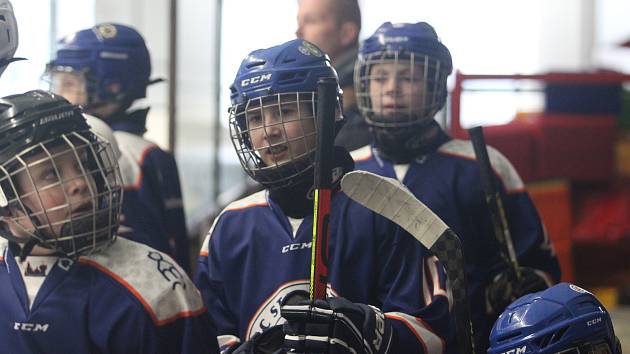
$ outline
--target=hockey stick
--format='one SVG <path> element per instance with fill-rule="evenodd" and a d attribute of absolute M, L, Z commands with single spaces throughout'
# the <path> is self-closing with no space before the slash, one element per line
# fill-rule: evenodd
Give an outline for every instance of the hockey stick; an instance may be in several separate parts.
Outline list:
<path fill-rule="evenodd" d="M 317 122 L 317 143 L 314 168 L 314 180 L 313 231 L 311 262 L 311 271 L 309 295 L 311 299 L 325 299 L 328 280 L 328 244 L 330 236 L 329 224 L 332 178 L 334 130 L 337 82 L 335 78 L 323 78 L 318 81 Z"/>
<path fill-rule="evenodd" d="M 493 176 L 493 172 L 486 146 L 482 127 L 478 126 L 468 130 L 474 149 L 477 161 L 479 165 L 480 174 L 484 190 L 486 201 L 489 208 L 494 229 L 495 236 L 501 250 L 501 255 L 508 268 L 510 281 L 514 281 L 521 278 L 518 261 L 513 244 L 508 222 L 500 193 L 495 184 Z"/>
<path fill-rule="evenodd" d="M 436 215 L 425 205 L 420 201 L 401 183 L 397 180 L 381 176 L 365 171 L 353 171 L 344 176 L 341 183 L 342 189 L 346 195 L 358 203 L 396 223 L 414 237 L 426 248 L 435 254 L 444 265 L 451 287 L 454 303 L 454 310 L 460 353 L 474 353 L 474 345 L 469 304 L 467 293 L 467 284 L 464 269 L 464 257 L 459 237 Z"/>

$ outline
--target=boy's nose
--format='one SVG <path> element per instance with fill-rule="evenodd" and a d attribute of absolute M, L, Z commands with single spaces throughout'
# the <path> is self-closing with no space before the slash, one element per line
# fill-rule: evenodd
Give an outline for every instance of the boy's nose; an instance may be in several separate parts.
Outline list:
<path fill-rule="evenodd" d="M 79 195 L 85 192 L 88 188 L 88 184 L 86 180 L 86 177 L 82 175 L 78 175 L 74 177 L 71 180 L 66 183 L 67 187 L 67 191 L 69 195 Z"/>

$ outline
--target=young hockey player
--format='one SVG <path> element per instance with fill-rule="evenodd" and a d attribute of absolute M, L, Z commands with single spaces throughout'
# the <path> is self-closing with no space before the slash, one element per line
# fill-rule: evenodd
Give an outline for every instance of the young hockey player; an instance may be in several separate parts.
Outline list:
<path fill-rule="evenodd" d="M 219 349 L 211 334 L 214 330 L 199 293 L 185 273 L 170 257 L 143 244 L 116 237 L 122 197 L 122 183 L 115 156 L 109 144 L 91 131 L 80 109 L 59 96 L 41 90 L 0 98 L 0 260 L 0 310 L 3 324 L 0 330 L 0 353 L 213 353 Z"/>
<path fill-rule="evenodd" d="M 121 165 L 125 188 L 125 199 L 123 205 L 124 225 L 133 229 L 130 238 L 171 254 L 184 269 L 189 270 L 190 263 L 185 219 L 177 167 L 173 156 L 141 136 L 147 131 L 145 126 L 148 108 L 134 110 L 130 108 L 135 101 L 145 97 L 151 69 L 149 52 L 141 35 L 134 29 L 125 25 L 107 23 L 77 32 L 61 40 L 56 58 L 49 63 L 47 71 L 52 82 L 52 91 L 67 98 L 71 103 L 81 105 L 87 113 L 102 119 L 112 127 L 124 158 L 131 163 L 126 167 Z"/>
<path fill-rule="evenodd" d="M 439 216 L 462 240 L 467 266 L 468 291 L 478 352 L 484 352 L 487 347 L 487 338 L 494 319 L 510 302 L 526 293 L 543 289 L 559 280 L 559 267 L 535 208 L 527 194 L 520 178 L 508 160 L 495 149 L 489 148 L 490 157 L 503 198 L 517 255 L 521 266 L 521 281 L 513 284 L 507 275 L 486 203 L 479 169 L 471 142 L 451 139 L 434 120 L 435 114 L 444 106 L 447 94 L 446 79 L 453 69 L 450 51 L 440 42 L 434 29 L 428 23 L 394 24 L 387 22 L 380 26 L 374 34 L 362 43 L 355 71 L 355 88 L 359 107 L 373 133 L 373 144 L 352 152 L 357 168 L 400 180 L 425 204 Z"/>
<path fill-rule="evenodd" d="M 13 57 L 18 47 L 18 28 L 11 3 L 7 0 L 0 0 L 0 33 L 4 33 L 0 38 L 0 77 L 9 64 L 17 59 Z"/>
<path fill-rule="evenodd" d="M 513 303 L 499 316 L 491 332 L 489 354 L 516 353 L 530 354 L 622 354 L 621 343 L 616 336 L 609 313 L 593 294 L 572 284 L 561 283 L 544 291 L 524 296 Z"/>
<path fill-rule="evenodd" d="M 242 62 L 231 88 L 230 126 L 233 143 L 245 171 L 268 189 L 229 205 L 215 221 L 203 246 L 195 279 L 218 329 L 220 347 L 225 350 L 246 341 L 245 348 L 256 350 L 275 339 L 285 337 L 285 349 L 292 352 L 345 353 L 430 353 L 451 352 L 452 334 L 445 280 L 440 264 L 417 241 L 390 222 L 349 199 L 342 191 L 336 190 L 331 200 L 329 259 L 328 298 L 317 302 L 297 301 L 297 295 L 309 290 L 313 212 L 312 189 L 314 180 L 313 165 L 317 134 L 315 116 L 317 81 L 324 77 L 337 77 L 328 57 L 310 42 L 297 39 L 280 45 L 251 52 Z M 337 178 L 352 169 L 352 160 L 346 151 L 340 148 L 335 150 L 333 165 Z M 342 122 L 341 91 L 337 90 L 336 122 Z M 297 303 L 289 314 L 282 304 Z M 308 314 L 320 313 L 319 320 Z M 277 326 L 286 320 L 284 327 Z"/>

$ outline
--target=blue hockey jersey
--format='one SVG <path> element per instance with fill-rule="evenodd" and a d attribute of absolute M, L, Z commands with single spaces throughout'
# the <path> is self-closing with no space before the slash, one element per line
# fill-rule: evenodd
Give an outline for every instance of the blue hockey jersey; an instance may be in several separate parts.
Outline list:
<path fill-rule="evenodd" d="M 102 353 L 131 354 L 216 353 L 218 349 L 213 327 L 198 291 L 184 272 L 169 256 L 138 243 L 119 237 L 107 250 L 96 254 L 79 258 L 75 261 L 68 258 L 58 258 L 52 267 L 25 267 L 18 263 L 5 239 L 0 240 L 0 304 L 0 318 L 0 353 L 72 353 L 83 354 Z M 25 284 L 22 269 L 45 277 L 35 297 L 30 301 Z"/>
<path fill-rule="evenodd" d="M 485 287 L 502 268 L 499 247 L 494 235 L 493 227 L 472 145 L 469 141 L 453 140 L 441 130 L 434 143 L 435 148 L 408 165 L 395 165 L 379 156 L 375 147 L 368 146 L 351 152 L 356 168 L 392 178 L 397 178 L 409 188 L 416 196 L 442 219 L 462 240 L 467 266 L 467 277 L 472 316 L 477 346 L 480 352 L 485 352 L 491 327 L 495 318 L 486 314 Z M 512 237 L 520 265 L 540 270 L 539 274 L 545 277 L 549 284 L 557 282 L 560 276 L 559 265 L 534 205 L 525 190 L 522 180 L 509 161 L 495 149 L 488 147 L 489 156 L 500 187 Z"/>
<path fill-rule="evenodd" d="M 124 226 L 131 228 L 130 232 L 125 232 L 126 228 L 121 229 L 121 235 L 142 243 L 169 254 L 188 272 L 190 272 L 189 242 L 187 233 L 178 171 L 174 156 L 142 137 L 147 110 L 140 110 L 130 113 L 128 117 L 116 118 L 111 124 L 114 134 L 123 157 L 120 164 L 121 172 L 123 176 L 125 192 L 123 202 Z"/>
<path fill-rule="evenodd" d="M 308 291 L 311 253 L 312 214 L 300 219 L 289 218 L 269 196 L 267 191 L 261 191 L 228 206 L 215 220 L 201 251 L 195 281 L 199 288 L 218 329 L 219 343 L 222 349 L 251 338 L 256 333 L 284 321 L 280 316 L 280 303 L 285 296 L 295 290 Z M 330 223 L 331 240 L 329 246 L 329 296 L 341 296 L 357 303 L 370 304 L 382 309 L 395 331 L 393 353 L 437 353 L 452 352 L 453 347 L 446 344 L 452 342 L 453 331 L 449 314 L 449 301 L 445 287 L 445 277 L 440 263 L 411 236 L 387 220 L 352 201 L 343 192 L 337 192 L 332 198 Z"/>

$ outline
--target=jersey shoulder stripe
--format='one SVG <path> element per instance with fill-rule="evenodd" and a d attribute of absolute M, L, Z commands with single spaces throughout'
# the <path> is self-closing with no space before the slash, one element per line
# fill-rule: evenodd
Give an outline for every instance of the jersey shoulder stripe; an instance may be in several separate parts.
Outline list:
<path fill-rule="evenodd" d="M 150 316 L 155 324 L 159 326 L 168 324 L 180 318 L 196 316 L 206 311 L 199 293 L 193 283 L 182 268 L 167 255 L 142 244 L 120 237 L 108 249 L 93 255 L 80 257 L 78 262 L 95 268 L 112 278 L 123 286 L 138 299 Z"/>
<path fill-rule="evenodd" d="M 269 202 L 267 198 L 267 190 L 262 190 L 244 198 L 231 203 L 225 208 L 221 212 L 213 221 L 211 226 L 206 236 L 201 248 L 200 252 L 200 256 L 207 256 L 208 254 L 209 241 L 216 225 L 218 221 L 226 212 L 231 211 L 241 210 L 253 207 L 262 206 L 268 206 Z"/>
<path fill-rule="evenodd" d="M 159 149 L 158 145 L 137 135 L 122 131 L 115 131 L 114 135 L 119 146 L 122 155 L 118 162 L 121 164 L 121 172 L 123 175 L 123 181 L 126 189 L 138 190 L 141 186 L 142 176 L 142 169 L 141 167 L 147 155 L 154 149 Z M 125 165 L 123 170 L 122 166 L 123 162 Z"/>
<path fill-rule="evenodd" d="M 522 180 L 509 160 L 500 152 L 491 146 L 487 146 L 488 153 L 493 171 L 500 178 L 508 193 L 513 192 L 524 191 L 524 185 Z M 473 146 L 471 141 L 465 140 L 454 139 L 442 145 L 438 150 L 439 153 L 455 156 L 470 160 L 474 160 L 476 159 Z"/>
<path fill-rule="evenodd" d="M 405 325 L 415 336 L 425 350 L 425 353 L 445 353 L 445 340 L 435 333 L 431 327 L 420 318 L 399 312 L 388 312 L 384 315 L 389 319 L 399 321 Z"/>
<path fill-rule="evenodd" d="M 357 162 L 364 161 L 370 159 L 372 156 L 372 150 L 371 145 L 367 145 L 365 146 L 357 149 L 350 152 L 350 154 L 354 161 Z"/>

